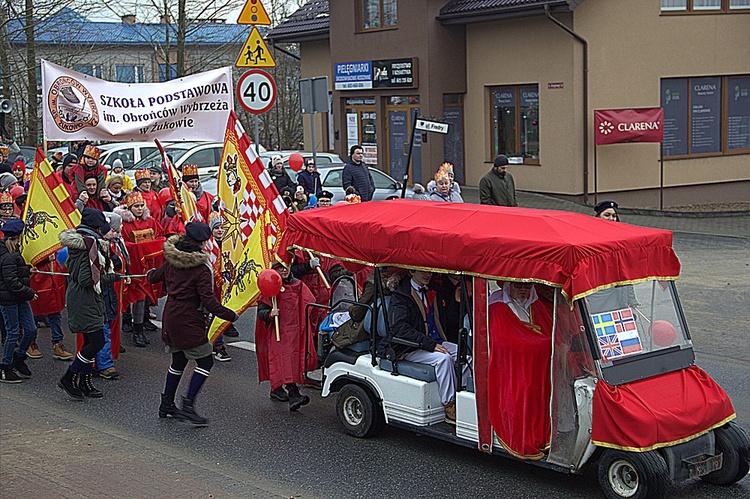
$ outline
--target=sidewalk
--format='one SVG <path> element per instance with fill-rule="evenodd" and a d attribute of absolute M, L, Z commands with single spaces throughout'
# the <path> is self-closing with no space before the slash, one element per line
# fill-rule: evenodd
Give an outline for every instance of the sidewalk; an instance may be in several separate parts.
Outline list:
<path fill-rule="evenodd" d="M 619 209 L 621 221 L 636 225 L 670 230 L 674 232 L 746 238 L 750 238 L 750 212 L 725 213 L 692 213 L 662 212 L 654 210 Z M 593 215 L 593 208 L 588 206 L 542 194 L 523 191 L 517 191 L 518 205 L 522 207 L 551 210 L 570 211 Z M 465 186 L 461 188 L 464 202 L 479 203 L 478 188 Z"/>

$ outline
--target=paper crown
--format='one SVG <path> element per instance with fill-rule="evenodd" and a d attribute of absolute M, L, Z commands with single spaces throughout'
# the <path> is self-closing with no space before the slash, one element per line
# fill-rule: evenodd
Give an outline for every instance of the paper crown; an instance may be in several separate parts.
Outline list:
<path fill-rule="evenodd" d="M 452 164 L 448 162 L 444 162 L 438 169 L 439 173 L 440 171 L 448 173 L 449 175 L 453 175 L 454 173 L 453 168 L 453 164 Z"/>
<path fill-rule="evenodd" d="M 7 204 L 13 204 L 14 201 L 11 194 L 8 192 L 4 192 L 0 193 L 0 205 Z"/>
<path fill-rule="evenodd" d="M 198 166 L 194 165 L 187 164 L 182 166 L 182 177 L 183 181 L 185 181 L 193 179 L 198 178 Z"/>
<path fill-rule="evenodd" d="M 0 153 L 4 155 L 5 156 L 7 156 L 9 152 L 9 150 L 8 146 L 3 145 L 1 146 L 0 147 Z"/>
<path fill-rule="evenodd" d="M 135 177 L 136 183 L 141 180 L 151 180 L 150 173 L 151 172 L 147 169 L 143 169 L 141 170 L 137 170 L 135 173 Z"/>
<path fill-rule="evenodd" d="M 129 208 L 136 204 L 145 204 L 142 194 L 138 191 L 133 191 L 125 198 L 125 202 L 127 207 Z"/>
<path fill-rule="evenodd" d="M 443 170 L 439 170 L 435 173 L 434 178 L 435 182 L 436 182 L 443 178 L 449 181 L 450 181 L 450 177 L 449 173 Z"/>
<path fill-rule="evenodd" d="M 96 147 L 92 145 L 87 145 L 84 150 L 82 154 L 82 156 L 84 156 L 92 158 L 98 161 L 99 158 L 101 154 L 101 151 Z"/>

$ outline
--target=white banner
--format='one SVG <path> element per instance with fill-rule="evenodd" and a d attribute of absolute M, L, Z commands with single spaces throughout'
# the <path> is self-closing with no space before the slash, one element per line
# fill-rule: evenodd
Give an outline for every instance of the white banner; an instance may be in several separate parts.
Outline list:
<path fill-rule="evenodd" d="M 73 71 L 47 61 L 41 60 L 44 139 L 63 140 L 151 141 L 155 138 L 166 141 L 202 140 L 223 141 L 229 113 L 233 108 L 234 91 L 230 66 L 160 83 L 127 84 L 110 82 Z"/>

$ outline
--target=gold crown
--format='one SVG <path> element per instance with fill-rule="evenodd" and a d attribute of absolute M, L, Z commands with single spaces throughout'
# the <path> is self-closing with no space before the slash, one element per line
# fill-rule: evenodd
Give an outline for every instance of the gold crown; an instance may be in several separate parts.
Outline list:
<path fill-rule="evenodd" d="M 150 175 L 150 171 L 147 169 L 143 169 L 141 170 L 137 170 L 135 173 L 135 178 L 136 182 L 137 182 L 144 179 L 149 180 L 151 179 Z"/>
<path fill-rule="evenodd" d="M 182 176 L 184 180 L 185 178 L 186 177 L 198 177 L 198 167 L 195 165 L 187 164 L 182 166 Z"/>
<path fill-rule="evenodd" d="M 98 161 L 99 158 L 101 154 L 101 151 L 96 147 L 92 145 L 87 145 L 84 150 L 84 151 L 81 156 L 86 156 L 94 159 Z"/>
<path fill-rule="evenodd" d="M 444 162 L 439 168 L 438 172 L 439 171 L 445 172 L 451 175 L 453 175 L 453 164 L 452 164 L 448 162 Z"/>
<path fill-rule="evenodd" d="M 127 196 L 125 200 L 126 202 L 126 206 L 129 208 L 136 204 L 145 204 L 142 194 L 138 191 L 133 191 Z"/>
<path fill-rule="evenodd" d="M 13 204 L 14 202 L 13 198 L 9 192 L 4 192 L 0 193 L 0 205 L 5 204 Z"/>
<path fill-rule="evenodd" d="M 9 151 L 9 147 L 2 145 L 4 146 L 0 146 L 0 153 L 6 156 L 8 155 Z"/>

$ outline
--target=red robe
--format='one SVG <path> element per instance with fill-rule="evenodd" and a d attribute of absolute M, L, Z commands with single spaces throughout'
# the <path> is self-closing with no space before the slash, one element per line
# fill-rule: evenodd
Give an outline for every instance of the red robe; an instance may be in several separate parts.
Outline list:
<path fill-rule="evenodd" d="M 197 210 L 200 214 L 204 223 L 208 223 L 214 199 L 213 195 L 204 191 L 201 196 L 199 200 L 196 201 L 196 206 Z"/>
<path fill-rule="evenodd" d="M 152 190 L 147 192 L 141 191 L 139 190 L 150 213 L 151 218 L 155 220 L 160 221 L 163 217 L 163 208 L 160 203 L 158 199 L 158 194 Z"/>
<path fill-rule="evenodd" d="M 131 222 L 123 221 L 122 236 L 130 255 L 130 263 L 129 274 L 144 274 L 149 269 L 158 267 L 165 261 L 162 247 L 164 240 L 161 227 L 153 217 L 146 219 L 137 219 Z M 148 298 L 155 304 L 159 297 L 164 296 L 163 290 L 161 285 L 154 286 L 147 282 L 146 277 L 133 278 L 131 284 L 126 287 L 124 298 L 126 304 L 134 303 Z M 136 243 L 132 232 L 138 230 L 143 230 L 150 228 L 154 231 L 155 241 Z"/>
<path fill-rule="evenodd" d="M 490 421 L 494 430 L 505 449 L 515 457 L 536 460 L 541 459 L 549 446 L 551 434 L 550 405 L 551 390 L 550 373 L 550 361 L 552 353 L 550 314 L 543 310 L 544 305 L 537 301 L 531 305 L 532 324 L 522 323 L 507 304 L 501 302 L 490 304 L 489 311 L 490 354 L 488 377 L 488 397 Z"/>
<path fill-rule="evenodd" d="M 70 173 L 70 178 L 76 189 L 76 196 L 85 190 L 85 176 L 91 174 L 95 176 L 97 180 L 97 192 L 99 192 L 106 187 L 107 168 L 102 165 L 97 163 L 97 164 L 92 170 L 86 170 L 83 164 L 78 163 L 71 168 Z"/>
<path fill-rule="evenodd" d="M 164 216 L 161 222 L 162 229 L 163 231 L 163 235 L 167 238 L 172 235 L 180 235 L 185 234 L 185 226 L 184 222 L 179 214 L 172 217 Z"/>
<path fill-rule="evenodd" d="M 303 281 L 295 280 L 291 283 L 283 285 L 284 290 L 276 297 L 279 310 L 280 341 L 276 341 L 276 331 L 273 319 L 268 327 L 263 320 L 257 320 L 255 336 L 259 383 L 269 379 L 272 391 L 286 383 L 302 383 L 305 372 L 313 370 L 318 366 L 312 324 L 305 332 L 305 308 L 308 303 L 314 302 L 314 297 Z M 270 297 L 261 295 L 259 302 L 272 306 Z M 308 356 L 305 360 L 305 344 L 307 344 Z"/>
<path fill-rule="evenodd" d="M 30 279 L 30 287 L 38 294 L 38 299 L 30 301 L 31 308 L 34 316 L 51 314 L 60 312 L 65 308 L 66 302 L 65 296 L 66 292 L 66 281 L 64 276 L 41 274 L 31 274 Z M 50 262 L 39 263 L 38 270 L 57 272 L 67 272 L 67 269 L 60 265 L 55 259 Z"/>

